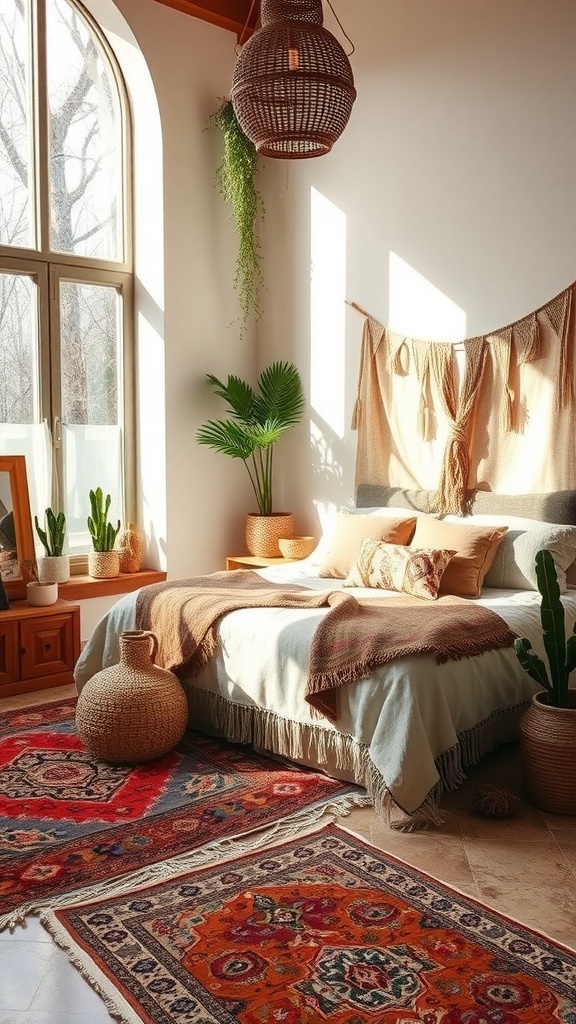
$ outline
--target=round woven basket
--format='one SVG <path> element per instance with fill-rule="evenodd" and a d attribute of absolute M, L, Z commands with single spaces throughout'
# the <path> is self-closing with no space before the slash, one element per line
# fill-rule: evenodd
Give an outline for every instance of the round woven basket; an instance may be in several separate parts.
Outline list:
<path fill-rule="evenodd" d="M 274 513 L 272 514 L 248 514 L 246 522 L 246 542 L 249 553 L 254 556 L 265 557 L 282 557 L 278 542 L 280 538 L 285 538 L 294 534 L 294 516 L 290 513 Z"/>
<path fill-rule="evenodd" d="M 96 673 L 85 685 L 79 695 L 76 708 L 76 729 L 87 748 L 98 758 L 111 763 L 126 764 L 146 762 L 159 757 L 173 749 L 183 736 L 188 723 L 188 706 L 184 691 L 177 677 L 170 671 L 154 664 L 157 642 L 155 635 L 147 631 L 135 630 L 122 633 L 120 640 L 120 662 Z"/>
<path fill-rule="evenodd" d="M 287 538 L 283 537 L 278 540 L 279 549 L 284 558 L 297 560 L 306 558 L 314 549 L 316 542 L 314 536 L 296 536 Z"/>
<path fill-rule="evenodd" d="M 552 707 L 546 703 L 546 694 L 542 692 L 536 694 L 520 723 L 520 748 L 523 784 L 528 798 L 535 806 L 554 813 L 576 815 L 576 690 L 569 690 L 569 706 L 565 708 Z"/>

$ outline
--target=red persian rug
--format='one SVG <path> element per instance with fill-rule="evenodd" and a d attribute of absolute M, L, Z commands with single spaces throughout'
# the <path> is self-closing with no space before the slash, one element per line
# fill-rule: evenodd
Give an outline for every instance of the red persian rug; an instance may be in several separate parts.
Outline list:
<path fill-rule="evenodd" d="M 188 854 L 187 866 L 205 862 L 215 844 L 224 850 L 232 837 L 272 827 L 281 834 L 294 835 L 304 831 L 328 809 L 344 814 L 354 803 L 367 801 L 363 789 L 331 779 L 319 772 L 289 766 L 254 753 L 248 748 L 189 732 L 175 751 L 151 763 L 133 767 L 106 764 L 90 755 L 74 729 L 75 699 L 0 714 L 0 928 L 17 923 L 26 913 L 68 902 L 71 891 L 82 890 L 80 898 L 92 898 L 110 890 L 111 882 L 130 874 L 130 884 L 140 884 L 170 874 L 170 859 Z M 249 838 L 246 849 L 268 841 L 267 836 Z M 116 880 L 117 891 L 128 883 Z"/>
<path fill-rule="evenodd" d="M 576 1019 L 576 953 L 499 914 L 381 851 L 332 823 L 313 834 L 203 868 L 120 897 L 46 913 L 41 919 L 72 961 L 104 999 L 111 1014 L 126 1024 L 311 1024 L 513 1024 L 573 1024 Z"/>

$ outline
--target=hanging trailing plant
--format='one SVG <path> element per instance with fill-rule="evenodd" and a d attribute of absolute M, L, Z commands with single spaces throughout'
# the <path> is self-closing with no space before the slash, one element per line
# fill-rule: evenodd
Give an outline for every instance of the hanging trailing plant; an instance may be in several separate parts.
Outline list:
<path fill-rule="evenodd" d="M 261 253 L 258 232 L 258 221 L 263 212 L 263 204 L 257 185 L 257 154 L 253 143 L 247 138 L 239 124 L 231 100 L 224 100 L 212 116 L 211 123 L 221 131 L 223 146 L 223 156 L 216 173 L 216 180 L 223 197 L 232 207 L 238 238 L 238 248 L 234 286 L 237 290 L 242 314 L 242 329 L 245 329 L 249 316 L 259 317 L 261 313 L 259 299 L 262 282 Z"/>

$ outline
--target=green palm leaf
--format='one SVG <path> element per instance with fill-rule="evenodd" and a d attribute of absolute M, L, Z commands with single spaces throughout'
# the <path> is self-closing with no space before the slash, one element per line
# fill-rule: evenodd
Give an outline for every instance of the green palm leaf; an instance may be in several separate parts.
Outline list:
<path fill-rule="evenodd" d="M 196 441 L 233 458 L 241 458 L 245 463 L 261 514 L 272 512 L 272 485 L 273 447 L 287 429 L 299 422 L 303 413 L 305 400 L 298 370 L 292 363 L 276 362 L 260 373 L 256 390 L 235 375 L 229 375 L 226 382 L 209 373 L 205 377 L 217 396 L 224 401 L 232 418 L 224 420 L 211 420 L 199 427 L 196 434 Z"/>

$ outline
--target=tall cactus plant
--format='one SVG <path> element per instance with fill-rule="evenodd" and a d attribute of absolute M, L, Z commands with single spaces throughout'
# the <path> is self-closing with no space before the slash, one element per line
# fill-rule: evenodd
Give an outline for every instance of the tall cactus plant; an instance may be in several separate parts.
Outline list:
<path fill-rule="evenodd" d="M 576 668 L 576 623 L 571 635 L 566 640 L 564 610 L 560 597 L 560 593 L 554 561 L 550 551 L 542 550 L 536 553 L 536 573 L 538 588 L 542 597 L 541 606 L 541 619 L 544 645 L 549 667 L 549 674 L 544 663 L 533 650 L 528 638 L 517 638 L 514 643 L 515 652 L 521 665 L 528 673 L 547 693 L 547 701 L 553 707 L 568 708 L 568 686 L 570 673 Z"/>
<path fill-rule="evenodd" d="M 111 495 L 107 494 L 105 500 L 103 495 L 102 488 L 98 487 L 94 490 L 90 490 L 89 494 L 91 509 L 91 514 L 88 518 L 87 523 L 91 537 L 94 551 L 113 551 L 117 535 L 120 529 L 120 519 L 115 527 L 108 520 L 108 514 L 111 502 Z"/>
<path fill-rule="evenodd" d="M 34 517 L 35 527 L 39 538 L 46 552 L 47 557 L 61 556 L 63 552 L 66 527 L 66 521 L 64 513 L 60 512 L 56 515 L 50 507 L 45 510 L 44 518 L 46 530 L 41 527 L 37 516 Z"/>

